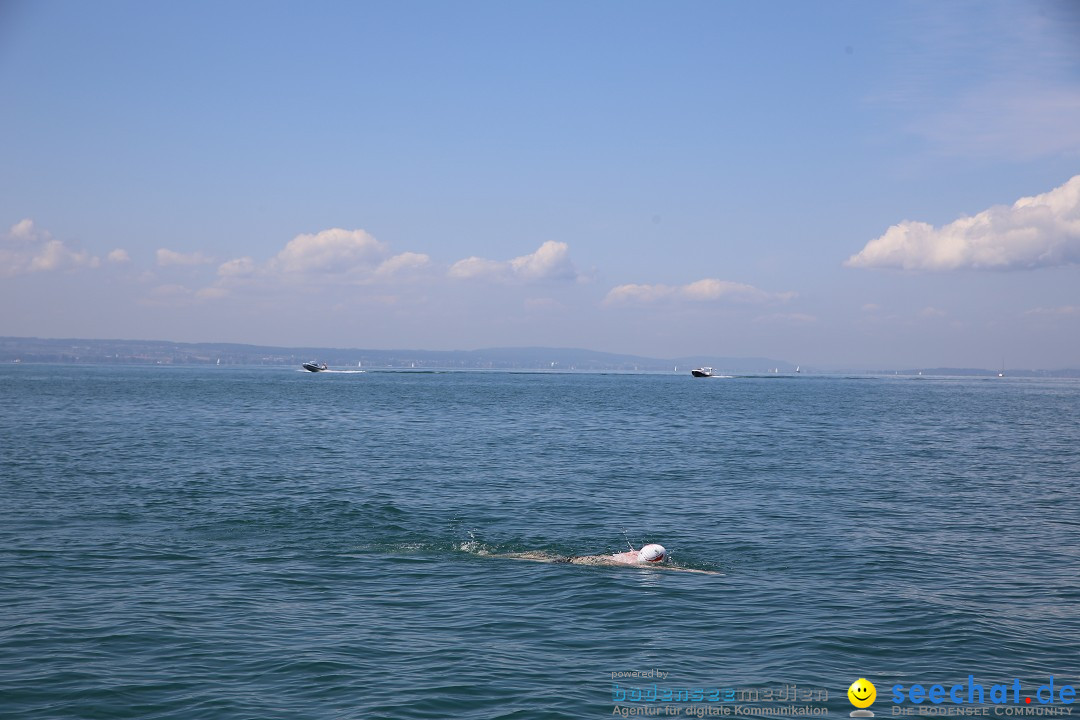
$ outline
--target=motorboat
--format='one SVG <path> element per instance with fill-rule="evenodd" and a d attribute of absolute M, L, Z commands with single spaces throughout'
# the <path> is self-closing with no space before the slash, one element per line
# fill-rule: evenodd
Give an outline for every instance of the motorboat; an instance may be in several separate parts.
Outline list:
<path fill-rule="evenodd" d="M 329 368 L 326 363 L 306 362 L 301 365 L 304 369 L 310 372 L 320 372 L 325 371 Z"/>
<path fill-rule="evenodd" d="M 712 367 L 699 367 L 701 368 L 696 368 L 691 371 L 692 377 L 713 377 L 714 372 Z"/>

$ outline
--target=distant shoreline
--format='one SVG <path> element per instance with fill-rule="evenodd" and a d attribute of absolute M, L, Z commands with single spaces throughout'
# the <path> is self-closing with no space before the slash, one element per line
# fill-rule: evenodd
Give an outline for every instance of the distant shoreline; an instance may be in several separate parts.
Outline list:
<path fill-rule="evenodd" d="M 10 337 L 0 337 L 0 362 L 155 365 L 213 365 L 290 366 L 315 359 L 337 368 L 396 369 L 464 369 L 644 372 L 688 372 L 694 366 L 709 365 L 721 373 L 773 375 L 793 375 L 798 367 L 803 375 L 826 374 L 974 377 L 997 377 L 999 370 L 979 368 L 802 368 L 790 362 L 760 357 L 717 357 L 705 356 L 662 359 L 570 348 L 523 347 L 452 351 L 263 346 L 233 343 L 187 343 L 137 340 Z M 1080 369 L 1005 369 L 1005 377 L 1080 378 Z"/>

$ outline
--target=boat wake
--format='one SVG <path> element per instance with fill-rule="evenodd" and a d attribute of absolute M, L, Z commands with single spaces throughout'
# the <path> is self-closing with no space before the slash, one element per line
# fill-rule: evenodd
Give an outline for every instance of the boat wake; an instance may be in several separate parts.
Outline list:
<path fill-rule="evenodd" d="M 308 374 L 361 374 L 368 372 L 365 370 L 338 370 L 332 369 L 320 370 L 313 373 L 303 368 L 297 371 Z"/>

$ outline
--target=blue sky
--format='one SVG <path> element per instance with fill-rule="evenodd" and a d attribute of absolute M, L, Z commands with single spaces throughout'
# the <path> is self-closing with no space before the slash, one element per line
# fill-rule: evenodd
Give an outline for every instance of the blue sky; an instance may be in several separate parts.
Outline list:
<path fill-rule="evenodd" d="M 821 367 L 1080 366 L 1080 179 L 1080 95 L 1080 12 L 1066 2 L 994 3 L 297 2 L 165 3 L 0 2 L 0 266 L 0 335 L 156 339 L 350 347 L 453 349 L 529 345 L 572 346 L 656 356 L 763 355 Z"/>

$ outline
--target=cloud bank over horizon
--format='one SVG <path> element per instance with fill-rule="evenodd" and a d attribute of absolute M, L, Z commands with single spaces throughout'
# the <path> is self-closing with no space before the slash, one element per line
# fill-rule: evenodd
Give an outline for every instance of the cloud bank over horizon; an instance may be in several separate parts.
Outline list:
<path fill-rule="evenodd" d="M 434 262 L 428 254 L 410 251 L 394 253 L 389 245 L 362 229 L 329 228 L 318 232 L 298 234 L 265 261 L 247 255 L 226 260 L 209 269 L 217 260 L 211 255 L 199 250 L 187 252 L 161 247 L 154 252 L 153 266 L 127 278 L 142 295 L 140 302 L 161 305 L 214 301 L 256 290 L 264 300 L 276 293 L 303 286 L 316 291 L 336 286 L 380 286 L 385 292 L 397 292 L 402 283 L 453 296 L 462 282 L 521 289 L 542 285 L 585 286 L 590 279 L 572 262 L 568 243 L 547 240 L 534 251 L 505 261 L 472 256 L 444 265 Z M 706 277 L 683 285 L 645 284 L 619 284 L 593 302 L 592 306 L 638 306 L 674 302 L 762 305 L 786 302 L 797 295 L 793 292 L 767 292 L 749 284 Z M 13 225 L 0 246 L 0 274 L 9 275 L 48 270 L 101 267 L 102 260 L 86 251 L 73 249 L 27 219 Z M 524 297 L 522 307 L 531 310 L 568 307 L 556 298 Z M 106 261 L 116 266 L 133 264 L 128 252 L 118 248 L 106 254 Z"/>
<path fill-rule="evenodd" d="M 23 219 L 11 227 L 6 234 L 0 237 L 0 276 L 11 277 L 23 274 L 83 268 L 95 268 L 100 266 L 101 259 L 84 251 L 72 248 L 63 242 L 56 239 L 47 231 L 37 228 L 31 219 Z M 115 259 L 116 255 L 110 254 L 110 259 Z"/>
<path fill-rule="evenodd" d="M 449 268 L 448 275 L 453 278 L 486 280 L 506 283 L 519 282 L 562 281 L 578 281 L 584 279 L 569 257 L 569 246 L 565 242 L 546 241 L 535 252 L 506 261 L 497 261 L 473 256 L 456 262 Z"/>
<path fill-rule="evenodd" d="M 387 244 L 379 241 L 363 229 L 330 228 L 316 233 L 298 235 L 291 240 L 274 256 L 261 264 L 249 256 L 231 259 L 219 265 L 217 271 L 219 287 L 240 281 L 285 282 L 289 283 L 313 281 L 362 285 L 424 268 L 430 263 L 429 255 L 412 252 L 393 254 Z"/>
<path fill-rule="evenodd" d="M 873 240 L 844 263 L 846 267 L 934 271 L 966 270 L 1020 270 L 1080 263 L 1080 174 L 1058 187 L 1040 195 L 1019 198 L 1013 205 L 992 207 L 971 217 L 964 217 L 938 228 L 924 222 L 904 221 L 891 227 L 881 236 Z"/>
<path fill-rule="evenodd" d="M 796 296 L 795 292 L 770 293 L 747 284 L 711 278 L 707 278 L 683 285 L 675 286 L 660 284 L 626 284 L 617 286 L 608 292 L 603 303 L 609 306 L 654 304 L 661 302 L 705 302 L 726 301 L 757 304 L 787 301 Z"/>
<path fill-rule="evenodd" d="M 156 251 L 156 262 L 159 267 L 180 266 L 190 266 L 207 265 L 213 263 L 213 259 L 203 253 L 198 251 L 191 253 L 183 253 L 164 248 L 161 248 Z"/>

